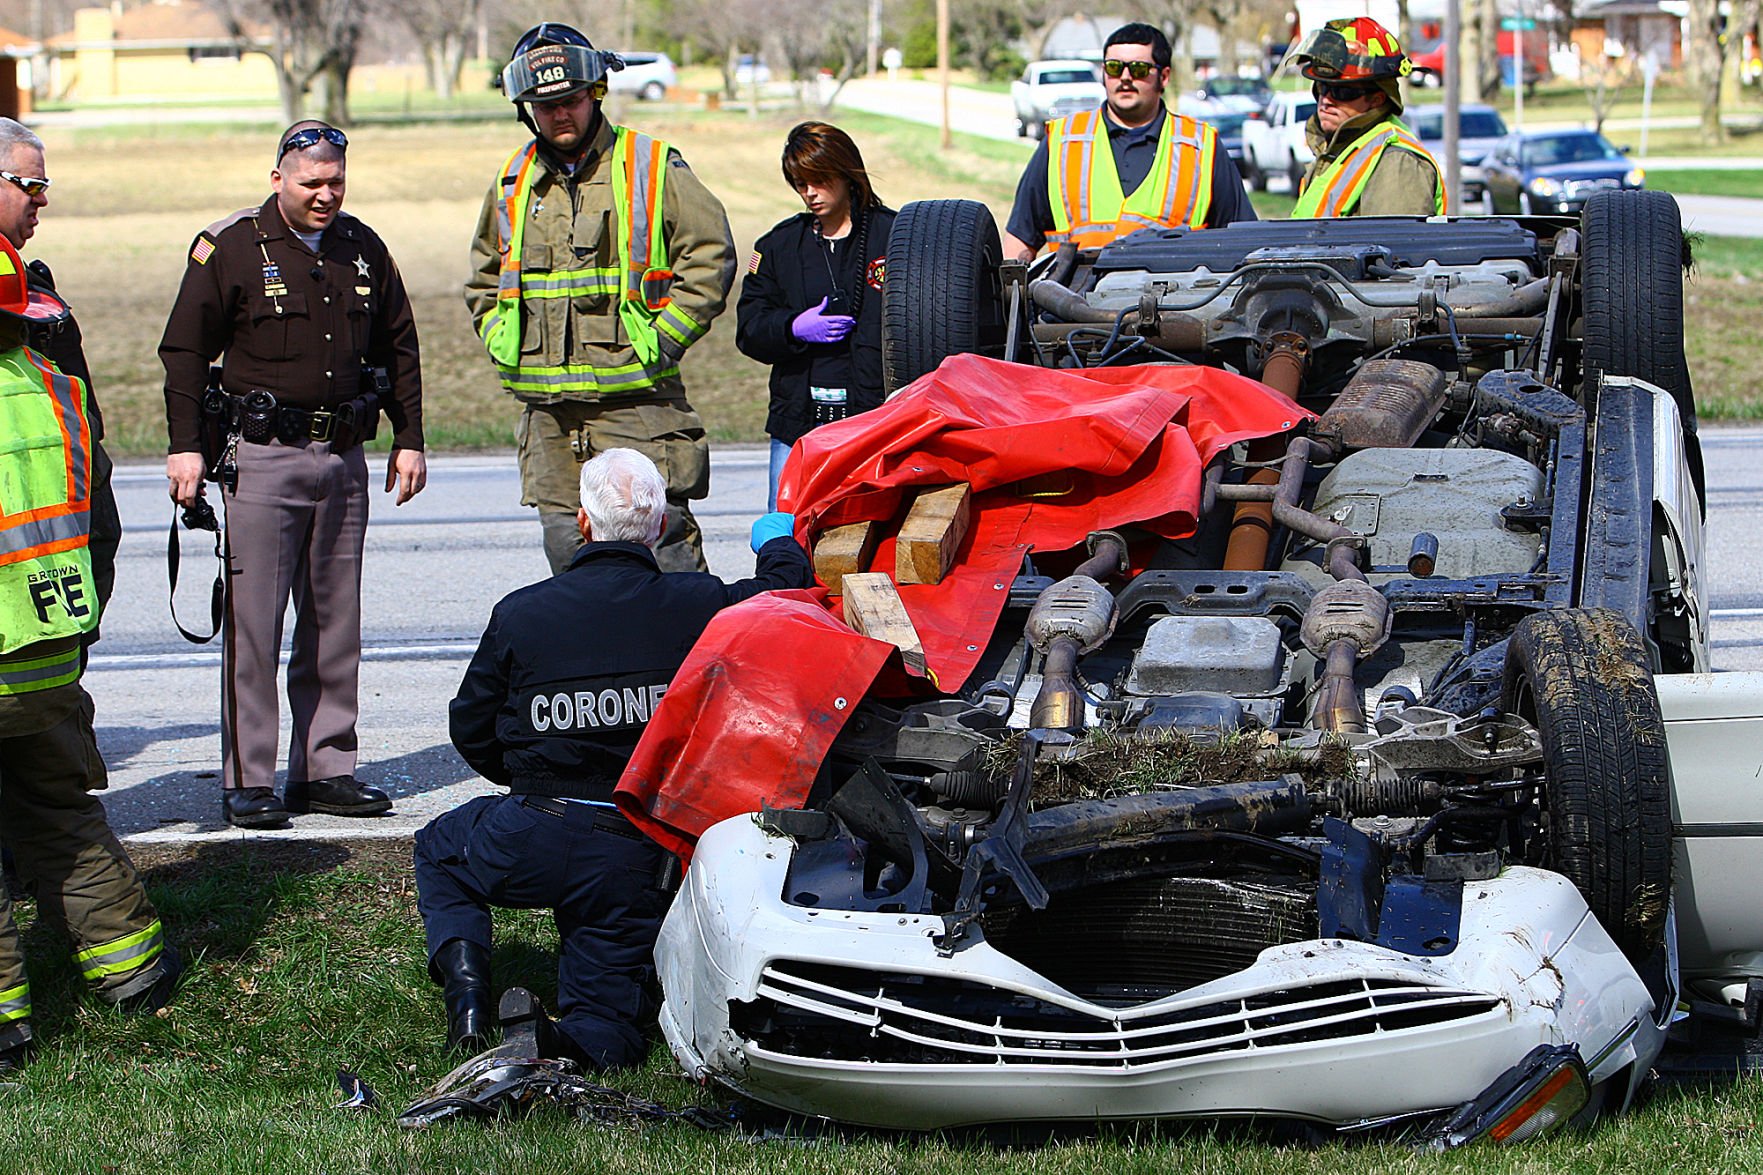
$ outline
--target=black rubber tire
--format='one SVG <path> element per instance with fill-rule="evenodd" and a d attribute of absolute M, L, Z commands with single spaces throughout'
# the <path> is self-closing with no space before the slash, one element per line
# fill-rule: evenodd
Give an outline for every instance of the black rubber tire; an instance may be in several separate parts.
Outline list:
<path fill-rule="evenodd" d="M 644 86 L 640 92 L 640 97 L 649 101 L 660 101 L 666 97 L 666 86 L 658 81 L 651 81 Z"/>
<path fill-rule="evenodd" d="M 1699 456 L 1694 398 L 1685 352 L 1683 312 L 1684 242 L 1677 202 L 1667 192 L 1627 190 L 1597 193 L 1588 202 L 1582 214 L 1584 362 L 1587 371 L 1643 379 L 1669 393 L 1677 404 L 1687 438 Z"/>
<path fill-rule="evenodd" d="M 1299 163 L 1294 152 L 1290 156 L 1287 173 L 1292 196 L 1296 198 L 1300 193 L 1303 178 L 1306 168 Z"/>
<path fill-rule="evenodd" d="M 1242 178 L 1254 192 L 1266 192 L 1268 182 L 1266 173 L 1258 167 L 1252 155 L 1245 152 L 1242 169 Z"/>
<path fill-rule="evenodd" d="M 1531 720 L 1541 734 L 1545 779 L 1542 865 L 1559 872 L 1576 886 L 1601 924 L 1631 960 L 1641 960 L 1661 944 L 1671 883 L 1669 772 L 1664 723 L 1644 644 L 1630 622 L 1614 609 L 1558 609 L 1534 613 L 1518 625 L 1508 645 L 1502 695 L 1503 709 Z"/>
<path fill-rule="evenodd" d="M 882 358 L 885 390 L 889 395 L 934 369 L 948 356 L 994 349 L 1003 327 L 997 285 L 1001 248 L 997 226 L 985 204 L 962 200 L 931 200 L 906 203 L 898 212 L 887 246 L 883 302 Z"/>

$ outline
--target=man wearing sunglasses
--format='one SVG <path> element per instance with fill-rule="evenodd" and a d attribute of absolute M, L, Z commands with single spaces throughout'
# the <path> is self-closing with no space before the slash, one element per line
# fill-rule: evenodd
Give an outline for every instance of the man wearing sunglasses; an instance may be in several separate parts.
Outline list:
<path fill-rule="evenodd" d="M 121 535 L 121 524 L 111 484 L 112 464 L 101 443 L 104 433 L 103 420 L 95 397 L 80 330 L 71 310 L 57 292 L 50 268 L 41 259 L 32 259 L 26 270 L 34 300 L 30 347 L 54 362 L 61 371 L 86 383 L 92 446 L 90 549 L 95 593 L 101 606 L 108 603 L 114 582 L 115 558 Z M 0 117 L 0 234 L 21 251 L 36 231 L 41 210 L 48 206 L 51 181 L 47 175 L 43 140 L 15 120 Z M 85 636 L 87 646 L 99 639 L 97 628 Z"/>
<path fill-rule="evenodd" d="M 393 430 L 384 488 L 402 505 L 425 485 L 418 338 L 402 278 L 381 238 L 344 211 L 347 137 L 322 122 L 298 122 L 279 137 L 268 200 L 233 214 L 196 235 L 158 353 L 166 371 L 170 495 L 183 507 L 195 503 L 206 470 L 199 439 L 211 363 L 221 359 L 219 406 L 238 440 L 221 466 L 228 582 L 223 619 L 222 761 L 223 815 L 234 826 L 274 828 L 296 812 L 368 817 L 391 810 L 385 792 L 356 783 L 361 566 L 368 507 L 368 465 L 360 444 L 374 436 L 383 410 Z M 278 750 L 277 672 L 284 614 L 291 596 L 296 617 L 286 687 L 293 726 L 285 793 L 273 792 Z"/>
<path fill-rule="evenodd" d="M 700 531 L 688 503 L 709 493 L 708 443 L 702 421 L 687 401 L 679 362 L 725 307 L 735 268 L 733 240 L 723 207 L 667 143 L 610 122 L 602 108 L 608 72 L 624 68 L 618 55 L 595 49 L 582 31 L 547 21 L 522 34 L 500 79 L 501 89 L 534 137 L 510 156 L 486 196 L 471 249 L 472 268 L 464 288 L 468 309 L 505 390 L 523 405 L 517 437 L 523 504 L 538 508 L 546 557 L 554 575 L 566 570 L 583 543 L 576 522 L 579 471 L 586 460 L 608 448 L 635 448 L 659 467 L 668 485 L 668 522 L 654 553 L 662 571 L 705 570 Z"/>
<path fill-rule="evenodd" d="M 1373 19 L 1362 17 L 1336 19 L 1309 33 L 1281 68 L 1295 67 L 1311 81 L 1318 108 L 1306 127 L 1306 138 L 1315 155 L 1303 179 L 1293 217 L 1327 217 L 1353 215 L 1442 216 L 1448 209 L 1441 168 L 1398 117 L 1403 110 L 1399 80 L 1413 68 L 1394 35 Z"/>
<path fill-rule="evenodd" d="M 1051 122 L 1020 180 L 1003 243 L 1004 256 L 1030 261 L 1044 244 L 1076 243 L 1080 247 L 1096 247 L 1144 227 L 1209 227 L 1256 218 L 1237 168 L 1211 126 L 1167 110 L 1161 97 L 1170 77 L 1171 50 L 1165 34 L 1150 25 L 1132 22 L 1111 33 L 1104 50 L 1105 102 L 1101 108 Z M 1105 136 L 1109 150 L 1093 148 Z"/>

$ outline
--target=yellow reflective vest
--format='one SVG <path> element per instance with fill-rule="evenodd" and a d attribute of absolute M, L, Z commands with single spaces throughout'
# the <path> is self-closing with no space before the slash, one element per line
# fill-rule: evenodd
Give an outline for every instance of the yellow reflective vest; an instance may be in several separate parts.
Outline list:
<path fill-rule="evenodd" d="M 1437 178 L 1433 195 L 1434 215 L 1445 215 L 1448 207 L 1442 169 L 1404 124 L 1392 117 L 1375 124 L 1358 137 L 1330 164 L 1313 178 L 1304 189 L 1292 214 L 1293 218 L 1337 217 L 1351 215 L 1385 150 L 1392 148 L 1411 152 L 1433 163 Z"/>
<path fill-rule="evenodd" d="M 91 441 L 85 384 L 21 345 L 0 353 L 0 558 L 0 695 L 34 692 L 73 682 L 80 676 L 80 636 L 98 625 L 99 611 L 88 548 L 90 517 Z"/>
<path fill-rule="evenodd" d="M 478 321 L 479 334 L 507 390 L 530 397 L 552 395 L 577 398 L 639 391 L 678 373 L 677 363 L 668 358 L 661 344 L 663 334 L 675 341 L 675 355 L 699 339 L 707 328 L 673 306 L 670 293 L 675 275 L 669 267 L 662 214 L 670 144 L 618 126 L 611 158 L 616 265 L 579 267 L 552 264 L 540 271 L 523 269 L 523 235 L 528 222 L 538 146 L 536 139 L 514 153 L 503 168 L 496 207 L 500 267 L 494 306 Z M 530 356 L 522 363 L 523 302 L 551 299 L 588 299 L 609 296 L 616 299 L 616 314 L 635 361 L 612 366 L 554 361 L 552 356 Z"/>
<path fill-rule="evenodd" d="M 1130 196 L 1123 193 L 1101 107 L 1047 124 L 1049 199 L 1056 230 L 1046 238 L 1051 246 L 1070 240 L 1082 247 L 1097 247 L 1146 226 L 1204 228 L 1211 200 L 1211 178 L 1218 137 L 1212 127 L 1166 110 L 1150 172 Z"/>

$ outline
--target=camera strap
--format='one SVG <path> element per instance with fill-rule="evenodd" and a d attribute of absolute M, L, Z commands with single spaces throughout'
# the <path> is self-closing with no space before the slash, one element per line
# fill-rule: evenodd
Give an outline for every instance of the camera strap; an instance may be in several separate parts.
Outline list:
<path fill-rule="evenodd" d="M 175 504 L 168 534 L 167 560 L 169 585 L 168 602 L 174 623 L 181 635 L 191 643 L 206 644 L 220 632 L 224 605 L 226 561 L 222 551 L 224 526 L 214 527 L 214 551 L 219 568 L 211 590 L 211 631 L 206 635 L 199 635 L 184 627 L 176 616 L 175 594 L 178 581 L 181 556 L 179 537 L 179 511 Z"/>

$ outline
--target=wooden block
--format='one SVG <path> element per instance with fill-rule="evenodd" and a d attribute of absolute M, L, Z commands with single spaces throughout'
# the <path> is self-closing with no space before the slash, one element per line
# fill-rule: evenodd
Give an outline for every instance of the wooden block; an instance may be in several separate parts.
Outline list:
<path fill-rule="evenodd" d="M 897 539 L 895 580 L 901 584 L 938 584 L 949 569 L 956 551 L 965 536 L 969 522 L 971 491 L 967 483 L 919 492 L 902 525 Z"/>
<path fill-rule="evenodd" d="M 892 581 L 883 573 L 858 573 L 844 575 L 843 615 L 846 623 L 859 633 L 894 645 L 899 648 L 909 669 L 922 675 L 927 668 L 921 641 Z"/>
<path fill-rule="evenodd" d="M 821 533 L 815 540 L 813 561 L 815 574 L 836 595 L 842 594 L 841 582 L 844 576 L 864 571 L 872 557 L 880 529 L 874 522 L 863 522 L 830 529 Z"/>

